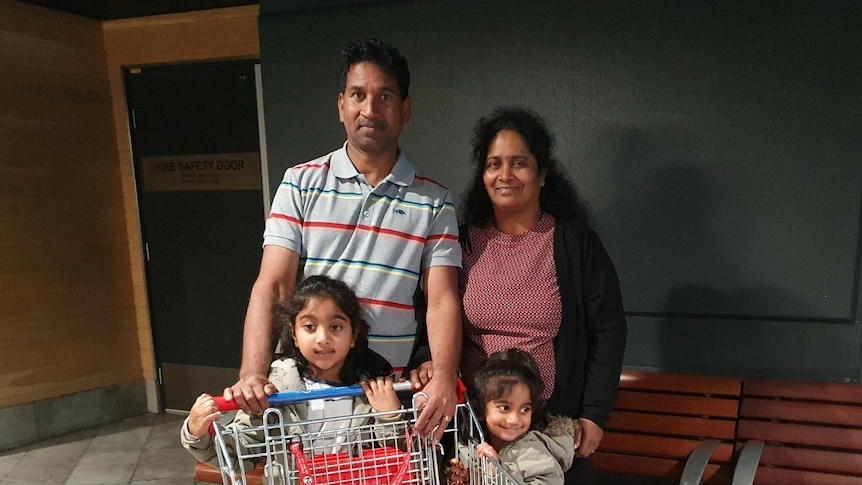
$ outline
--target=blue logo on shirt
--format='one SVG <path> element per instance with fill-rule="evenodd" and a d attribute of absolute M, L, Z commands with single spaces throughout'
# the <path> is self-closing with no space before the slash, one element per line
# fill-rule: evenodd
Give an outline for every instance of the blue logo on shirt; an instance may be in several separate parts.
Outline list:
<path fill-rule="evenodd" d="M 393 211 L 395 214 L 402 215 L 406 215 L 406 213 L 404 210 L 395 208 L 397 209 L 393 209 Z"/>

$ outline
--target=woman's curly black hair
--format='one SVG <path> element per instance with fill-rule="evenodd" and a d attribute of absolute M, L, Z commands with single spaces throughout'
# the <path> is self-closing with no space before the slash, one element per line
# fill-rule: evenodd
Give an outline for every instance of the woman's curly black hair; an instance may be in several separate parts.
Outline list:
<path fill-rule="evenodd" d="M 589 224 L 589 211 L 579 195 L 577 188 L 565 175 L 560 164 L 553 156 L 554 138 L 543 119 L 533 112 L 519 106 L 508 106 L 498 108 L 488 115 L 479 119 L 475 127 L 472 142 L 473 183 L 463 198 L 461 206 L 464 223 L 474 225 L 484 224 L 491 220 L 494 213 L 492 204 L 484 184 L 483 178 L 489 146 L 501 131 L 512 131 L 519 134 L 524 140 L 530 152 L 536 159 L 539 173 L 545 175 L 544 184 L 540 192 L 540 204 L 542 211 L 551 215 L 558 221 L 580 221 Z"/>
<path fill-rule="evenodd" d="M 350 349 L 340 373 L 342 384 L 353 385 L 364 379 L 391 375 L 392 366 L 381 356 L 370 349 L 368 342 L 369 325 L 362 316 L 362 311 L 358 299 L 352 289 L 343 281 L 319 275 L 309 277 L 298 284 L 288 304 L 284 306 L 278 304 L 275 308 L 276 321 L 281 327 L 281 345 L 283 356 L 293 358 L 302 376 L 310 377 L 307 360 L 298 349 L 292 336 L 297 315 L 303 310 L 311 299 L 318 298 L 331 299 L 346 315 L 350 322 L 352 334 L 355 338 L 354 347 Z"/>

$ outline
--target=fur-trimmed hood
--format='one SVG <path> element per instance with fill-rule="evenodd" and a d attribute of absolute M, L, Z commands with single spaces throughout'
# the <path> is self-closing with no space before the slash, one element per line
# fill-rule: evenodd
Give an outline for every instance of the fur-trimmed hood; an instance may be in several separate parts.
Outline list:
<path fill-rule="evenodd" d="M 548 415 L 546 425 L 542 431 L 546 434 L 552 437 L 561 436 L 571 436 L 577 443 L 579 440 L 578 438 L 581 432 L 581 428 L 577 419 L 565 416 Z"/>

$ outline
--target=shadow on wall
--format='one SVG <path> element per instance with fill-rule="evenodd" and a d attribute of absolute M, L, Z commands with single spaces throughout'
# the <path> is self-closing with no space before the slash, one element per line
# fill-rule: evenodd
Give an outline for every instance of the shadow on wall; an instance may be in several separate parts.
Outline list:
<path fill-rule="evenodd" d="M 729 309 L 768 300 L 787 302 L 788 307 L 794 303 L 792 297 L 781 289 L 769 286 L 732 289 L 728 291 L 697 285 L 686 285 L 671 289 L 665 305 L 673 314 L 664 314 L 657 321 L 657 362 L 661 369 L 679 372 L 738 375 L 762 374 L 767 375 L 793 374 L 795 366 L 788 366 L 786 361 L 794 359 L 793 350 L 781 344 L 788 336 L 776 336 L 776 327 L 788 318 L 753 315 L 736 315 L 696 312 L 679 314 L 677 308 L 721 306 Z M 787 324 L 784 330 L 789 333 L 793 331 L 793 327 Z"/>
<path fill-rule="evenodd" d="M 783 349 L 770 345 L 774 337 L 762 324 L 808 314 L 797 299 L 780 286 L 760 281 L 740 267 L 740 258 L 727 250 L 739 235 L 734 220 L 746 216 L 745 207 L 727 207 L 731 201 L 720 198 L 722 185 L 734 184 L 736 174 L 721 169 L 720 161 L 705 160 L 698 152 L 699 141 L 691 133 L 673 129 L 651 132 L 628 128 L 612 128 L 602 132 L 597 155 L 614 170 L 615 193 L 600 215 L 603 240 L 614 243 L 609 248 L 620 276 L 627 311 L 652 323 L 652 334 L 629 345 L 653 345 L 653 349 L 638 349 L 632 354 L 648 356 L 649 362 L 631 362 L 627 359 L 626 364 L 676 371 L 733 374 L 742 371 L 756 353 L 755 359 L 767 367 L 782 360 Z"/>

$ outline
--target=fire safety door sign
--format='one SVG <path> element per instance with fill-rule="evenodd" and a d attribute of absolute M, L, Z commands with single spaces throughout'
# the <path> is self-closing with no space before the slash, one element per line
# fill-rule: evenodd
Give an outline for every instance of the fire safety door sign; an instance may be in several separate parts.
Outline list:
<path fill-rule="evenodd" d="M 261 190 L 261 174 L 260 153 L 252 153 L 230 153 L 195 155 L 150 156 L 141 158 L 144 191 L 210 191 L 233 190 Z"/>

